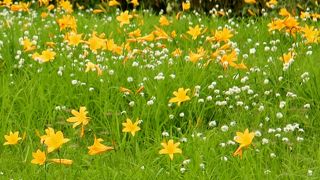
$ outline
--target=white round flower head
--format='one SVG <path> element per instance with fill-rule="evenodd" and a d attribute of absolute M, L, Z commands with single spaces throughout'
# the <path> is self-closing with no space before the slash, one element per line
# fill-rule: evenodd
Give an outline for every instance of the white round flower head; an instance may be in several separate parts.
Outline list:
<path fill-rule="evenodd" d="M 136 104 L 135 103 L 134 101 L 130 101 L 129 104 L 130 107 L 132 107 Z"/>
<path fill-rule="evenodd" d="M 208 127 L 215 127 L 217 124 L 215 120 L 211 121 L 210 121 L 208 125 L 210 126 Z"/>
<path fill-rule="evenodd" d="M 279 119 L 283 118 L 283 114 L 281 112 L 277 112 L 276 115 L 277 118 Z"/>
<path fill-rule="evenodd" d="M 165 131 L 163 131 L 162 134 L 162 136 L 167 137 L 169 136 L 169 133 Z"/>
<path fill-rule="evenodd" d="M 226 125 L 224 125 L 221 127 L 221 131 L 225 132 L 228 131 L 229 127 Z"/>
<path fill-rule="evenodd" d="M 187 170 L 183 167 L 181 167 L 180 170 L 181 173 L 183 173 Z"/>

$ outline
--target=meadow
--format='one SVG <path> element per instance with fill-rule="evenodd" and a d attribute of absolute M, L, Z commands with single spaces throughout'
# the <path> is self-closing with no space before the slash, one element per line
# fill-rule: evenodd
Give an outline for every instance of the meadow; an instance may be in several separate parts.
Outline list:
<path fill-rule="evenodd" d="M 42 1 L 32 4 L 23 3 L 13 4 L 4 0 L 0 8 L 0 143 L 0 179 L 192 179 L 320 179 L 319 121 L 320 111 L 320 46 L 319 15 L 312 8 L 296 14 L 275 5 L 260 16 L 240 17 L 233 16 L 231 11 L 214 10 L 206 15 L 192 11 L 185 2 L 181 11 L 173 14 L 156 14 L 146 10 L 121 10 L 113 0 L 107 13 L 104 8 L 76 10 L 65 0 L 54 6 Z"/>

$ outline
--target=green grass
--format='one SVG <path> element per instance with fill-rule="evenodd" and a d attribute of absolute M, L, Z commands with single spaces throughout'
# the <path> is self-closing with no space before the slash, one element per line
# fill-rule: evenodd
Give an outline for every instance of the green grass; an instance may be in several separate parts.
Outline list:
<path fill-rule="evenodd" d="M 200 17 L 187 13 L 179 21 L 169 16 L 174 24 L 163 28 L 169 35 L 174 29 L 178 36 L 171 42 L 165 41 L 149 42 L 145 44 L 131 43 L 131 49 L 147 50 L 147 54 L 139 54 L 123 64 L 123 58 L 127 55 L 125 50 L 123 57 L 108 51 L 99 51 L 96 55 L 88 48 L 89 55 L 85 58 L 79 58 L 85 49 L 82 43 L 74 48 L 68 48 L 66 43 L 62 43 L 65 31 L 60 32 L 56 20 L 63 16 L 58 11 L 42 21 L 39 10 L 28 13 L 11 13 L 1 8 L 0 27 L 0 41 L 4 44 L 0 48 L 0 115 L 1 125 L 0 129 L 1 143 L 5 142 L 3 136 L 12 131 L 19 131 L 20 135 L 26 132 L 26 138 L 14 146 L 1 146 L 0 151 L 0 179 L 131 179 L 307 179 L 316 179 L 320 178 L 319 123 L 320 108 L 319 79 L 319 44 L 305 45 L 300 35 L 295 39 L 278 32 L 273 35 L 268 32 L 267 24 L 271 22 L 271 16 L 254 19 L 226 19 L 201 16 L 201 22 L 197 22 Z M 139 27 L 143 36 L 153 31 L 155 25 L 160 27 L 158 22 L 159 17 L 153 14 L 138 12 L 139 18 L 132 19 L 130 24 L 120 28 L 115 13 L 94 15 L 83 12 L 75 12 L 78 33 L 82 33 L 85 41 L 94 30 L 99 34 L 104 33 L 106 38 L 112 39 L 120 46 L 128 37 L 124 32 L 131 32 Z M 239 50 L 238 62 L 241 62 L 243 54 L 249 54 L 244 61 L 249 70 L 238 70 L 231 67 L 224 71 L 220 63 L 213 62 L 207 67 L 200 67 L 196 64 L 184 60 L 187 55 L 201 46 L 210 54 L 216 50 L 204 39 L 213 32 L 226 24 L 232 29 L 234 35 L 231 39 Z M 53 127 L 56 131 L 61 130 L 70 141 L 62 146 L 58 155 L 57 151 L 49 154 L 50 158 L 61 157 L 74 160 L 72 166 L 65 166 L 47 163 L 47 167 L 31 164 L 32 155 L 38 148 L 45 149 L 35 131 L 39 130 L 42 135 L 47 127 Z M 90 122 L 86 127 L 85 138 L 79 138 L 79 128 L 74 128 L 65 120 L 72 116 L 71 109 L 78 110 L 80 106 L 86 106 L 89 112 Z M 242 158 L 231 156 L 239 145 L 232 140 L 238 131 L 243 132 L 247 127 L 251 131 L 259 131 L 262 136 L 255 136 L 252 145 L 245 150 Z M 178 141 L 185 137 L 188 141 L 180 143 L 183 154 L 175 154 L 172 162 L 167 155 L 159 155 L 162 140 L 174 139 Z M 50 41 L 57 43 L 53 49 L 57 53 L 54 61 L 41 64 L 33 60 L 30 56 L 33 52 L 40 52 L 46 49 L 45 43 Z M 115 147 L 115 150 L 100 155 L 89 156 L 87 147 L 93 144 L 94 135 L 104 139 L 104 144 Z M 127 118 L 143 120 L 140 131 L 134 137 L 122 132 L 122 124 Z M 169 100 L 180 87 L 189 88 L 191 100 L 178 105 L 168 106 Z M 279 59 L 294 43 L 300 43 L 295 50 L 297 57 L 287 71 L 283 71 L 283 64 Z M 37 50 L 24 53 L 18 39 L 25 37 L 32 38 L 37 35 Z M 203 36 L 193 40 L 186 32 L 198 23 L 209 29 Z M 96 72 L 84 72 L 87 59 L 104 67 L 103 76 L 97 76 Z M 118 89 L 122 86 L 134 91 L 140 87 L 142 82 L 144 87 L 144 96 L 137 94 L 125 95 Z M 223 93 L 233 87 L 242 88 L 247 86 L 254 92 L 250 95 L 246 90 L 230 95 Z M 298 123 L 300 127 L 291 132 L 283 132 L 286 125 Z M 170 53 L 179 47 L 183 52 L 181 57 L 173 57 Z M 281 41 L 273 45 L 278 49 L 273 52 L 264 50 L 266 46 L 272 47 L 272 41 Z M 299 20 L 302 26 L 306 24 L 320 27 L 316 22 Z M 303 84 L 301 74 L 309 72 L 309 80 Z M 160 81 L 153 78 L 162 72 L 166 79 Z M 199 97 L 193 96 L 195 86 L 200 86 Z M 215 102 L 227 100 L 228 104 L 221 107 Z M 167 51 L 157 47 L 157 43 L 165 44 Z M 278 108 L 281 100 L 287 103 L 283 109 Z M 209 127 L 208 123 L 214 120 L 218 124 L 214 127 Z M 80 81 L 84 85 L 72 85 L 73 80 Z M 220 128 L 226 124 L 229 128 L 225 133 Z M 256 47 L 256 54 L 250 54 L 249 49 Z M 286 97 L 288 92 L 294 93 L 297 97 Z M 216 82 L 214 89 L 207 88 L 212 82 Z M 284 114 L 282 119 L 277 118 L 277 112 Z M 163 137 L 163 131 L 167 131 L 170 137 Z M 146 105 L 154 97 L 154 105 Z M 58 75 L 59 68 L 63 68 L 62 76 Z M 20 59 L 24 59 L 22 66 L 18 68 Z M 313 175 L 308 177 L 308 170 L 313 170 Z M 137 26 L 142 18 L 145 25 Z M 138 67 L 132 66 L 133 61 L 138 62 Z M 191 163 L 184 165 L 183 161 L 188 159 Z M 164 51 L 158 57 L 155 51 Z M 304 108 L 304 104 L 310 104 L 311 108 Z M 302 137 L 304 141 L 298 142 L 297 137 Z M 267 144 L 262 143 L 264 138 L 269 140 Z M 198 63 L 205 64 L 206 57 Z M 128 82 L 128 77 L 132 77 L 134 82 Z M 189 40 L 180 37 L 183 33 Z M 312 55 L 306 55 L 307 51 L 312 51 Z M 248 77 L 247 81 L 241 82 L 244 77 Z M 66 108 L 58 111 L 57 106 Z M 10 27 L 6 26 L 6 21 L 10 22 Z M 277 132 L 268 132 L 273 128 Z M 244 105 L 238 106 L 240 100 Z M 134 107 L 128 104 L 133 101 Z M 176 78 L 170 78 L 173 73 Z M 185 113 L 182 118 L 179 113 Z M 288 138 L 288 143 L 282 140 Z M 108 17 L 113 18 L 109 23 Z M 259 111 L 260 106 L 265 110 Z M 185 168 L 184 174 L 180 169 Z M 269 84 L 263 83 L 267 79 Z M 207 100 L 210 95 L 212 100 Z"/>

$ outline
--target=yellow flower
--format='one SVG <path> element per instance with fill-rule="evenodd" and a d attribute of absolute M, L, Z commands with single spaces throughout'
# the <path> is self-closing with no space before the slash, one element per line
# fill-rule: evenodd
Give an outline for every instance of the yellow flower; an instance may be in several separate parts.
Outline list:
<path fill-rule="evenodd" d="M 110 7 L 113 6 L 118 6 L 121 4 L 116 0 L 112 0 L 108 2 L 110 3 L 108 4 Z"/>
<path fill-rule="evenodd" d="M 31 41 L 27 38 L 23 40 L 22 43 L 24 51 L 25 52 L 34 50 L 36 48 Z"/>
<path fill-rule="evenodd" d="M 196 27 L 189 27 L 189 31 L 186 32 L 191 35 L 193 40 L 195 40 L 201 33 L 201 28 L 199 28 L 199 25 L 194 26 Z"/>
<path fill-rule="evenodd" d="M 73 11 L 72 5 L 69 1 L 65 1 L 64 0 L 60 1 L 60 4 L 59 5 L 68 13 L 72 13 Z"/>
<path fill-rule="evenodd" d="M 128 14 L 130 13 L 128 11 L 124 11 L 126 12 L 123 12 L 118 16 L 116 18 L 120 23 L 121 28 L 124 24 L 130 24 L 130 20 L 133 16 Z"/>
<path fill-rule="evenodd" d="M 133 124 L 131 120 L 132 119 L 127 118 L 125 123 L 122 123 L 122 124 L 124 127 L 122 131 L 123 132 L 129 132 L 133 135 L 131 136 L 135 136 L 135 133 L 140 130 L 142 129 L 138 126 L 139 122 L 140 121 L 137 121 Z"/>
<path fill-rule="evenodd" d="M 267 2 L 266 3 L 267 7 L 272 8 L 274 8 L 277 4 L 278 3 L 277 0 L 271 0 Z"/>
<path fill-rule="evenodd" d="M 90 155 L 94 155 L 98 154 L 114 149 L 113 147 L 106 146 L 100 143 L 101 142 L 104 140 L 100 138 L 98 140 L 95 135 L 94 139 L 94 143 L 93 145 L 88 147 L 89 150 L 88 154 Z"/>
<path fill-rule="evenodd" d="M 128 34 L 130 36 L 128 37 L 135 38 L 142 36 L 141 35 L 141 31 L 139 28 L 133 31 Z"/>
<path fill-rule="evenodd" d="M 60 32 L 61 31 L 65 29 L 69 28 L 73 31 L 75 32 L 77 28 L 76 20 L 75 17 L 68 15 L 64 15 L 63 17 L 57 20 L 57 22 L 60 28 Z"/>
<path fill-rule="evenodd" d="M 179 48 L 178 48 L 176 49 L 175 49 L 172 53 L 173 56 L 177 57 L 181 56 L 182 52 L 183 51 Z"/>
<path fill-rule="evenodd" d="M 188 0 L 185 4 L 185 2 L 182 2 L 182 7 L 183 11 L 186 11 L 190 9 L 190 3 Z"/>
<path fill-rule="evenodd" d="M 170 23 L 166 17 L 167 16 L 164 16 L 162 15 L 159 20 L 160 25 L 162 26 L 166 26 L 170 25 Z"/>
<path fill-rule="evenodd" d="M 44 62 L 51 61 L 49 60 L 54 60 L 56 53 L 52 51 L 49 49 L 48 50 L 42 51 L 41 60 Z"/>
<path fill-rule="evenodd" d="M 175 96 L 177 96 L 172 98 L 168 101 L 171 103 L 177 103 L 178 106 L 180 106 L 181 102 L 189 101 L 190 99 L 190 97 L 186 95 L 187 93 L 190 89 L 183 90 L 185 89 L 183 88 L 179 88 L 178 91 L 174 91 L 173 94 Z"/>
<path fill-rule="evenodd" d="M 39 6 L 48 6 L 49 4 L 49 0 L 38 0 L 39 4 Z"/>
<path fill-rule="evenodd" d="M 43 143 L 45 142 L 47 137 L 48 137 L 52 134 L 54 134 L 54 129 L 50 127 L 46 129 L 45 130 L 46 134 L 41 136 L 40 137 L 40 142 Z M 39 132 L 37 131 L 36 132 L 39 136 Z"/>
<path fill-rule="evenodd" d="M 18 11 L 29 12 L 29 8 L 30 4 L 28 1 L 28 3 L 20 2 L 17 4 L 15 4 L 11 5 L 11 6 L 10 10 L 15 12 Z"/>
<path fill-rule="evenodd" d="M 3 0 L 2 4 L 9 7 L 12 3 L 12 0 Z"/>
<path fill-rule="evenodd" d="M 54 132 L 50 132 L 49 136 L 48 134 L 44 141 L 44 144 L 46 144 L 48 148 L 47 149 L 48 153 L 49 153 L 55 150 L 60 148 L 63 144 L 69 141 L 69 139 L 65 138 L 64 137 L 63 133 L 60 131 L 59 131 L 55 133 Z"/>
<path fill-rule="evenodd" d="M 133 4 L 134 7 L 137 7 L 139 4 L 138 0 L 131 0 L 130 3 Z"/>
<path fill-rule="evenodd" d="M 229 67 L 227 66 L 235 67 L 238 65 L 234 62 L 237 60 L 237 55 L 235 50 L 234 50 L 229 54 L 225 54 L 221 57 L 220 61 L 224 69 L 226 69 Z"/>
<path fill-rule="evenodd" d="M 223 28 L 223 30 L 221 31 L 216 31 L 214 37 L 215 41 L 220 42 L 225 41 L 223 42 L 228 42 L 231 37 L 233 37 L 233 34 L 231 32 L 228 28 Z"/>
<path fill-rule="evenodd" d="M 5 141 L 4 145 L 13 145 L 18 144 L 18 141 L 22 139 L 23 138 L 19 137 L 19 132 L 17 131 L 13 133 L 12 132 L 11 130 L 9 135 L 5 135 L 4 138 L 5 136 L 6 142 Z"/>
<path fill-rule="evenodd" d="M 97 50 L 103 48 L 105 45 L 105 40 L 100 38 L 96 36 L 96 32 L 93 32 L 91 37 L 87 42 L 89 45 L 89 47 L 93 52 L 97 52 Z"/>
<path fill-rule="evenodd" d="M 313 26 L 309 27 L 308 25 L 305 25 L 305 27 L 301 28 L 301 32 L 305 33 L 303 35 L 307 41 L 306 40 L 306 44 L 311 43 L 317 43 L 320 34 L 319 30 L 314 29 L 314 27 Z"/>
<path fill-rule="evenodd" d="M 292 16 L 291 15 L 287 10 L 286 8 L 281 8 L 279 12 L 279 15 L 286 17 Z"/>
<path fill-rule="evenodd" d="M 255 4 L 256 2 L 256 0 L 243 0 L 246 2 L 244 3 L 251 4 Z"/>
<path fill-rule="evenodd" d="M 34 164 L 42 165 L 44 164 L 46 160 L 46 156 L 45 152 L 42 152 L 42 151 L 38 149 L 36 152 L 32 153 L 33 158 L 35 158 L 30 162 Z"/>
<path fill-rule="evenodd" d="M 75 110 L 72 110 L 71 112 L 74 116 L 75 117 L 71 117 L 67 119 L 67 122 L 71 122 L 74 123 L 73 125 L 73 129 L 74 128 L 79 125 L 81 124 L 85 126 L 86 125 L 88 124 L 90 118 L 88 117 L 87 116 L 88 111 L 86 111 L 86 107 L 80 107 L 80 108 L 79 112 Z"/>
<path fill-rule="evenodd" d="M 164 142 L 160 144 L 163 146 L 163 150 L 162 148 L 159 152 L 159 154 L 168 154 L 171 160 L 173 160 L 173 155 L 176 153 L 180 153 L 181 155 L 182 151 L 182 150 L 177 147 L 181 144 L 179 142 L 175 143 L 174 142 L 172 139 L 167 142 L 169 143 Z"/>
<path fill-rule="evenodd" d="M 288 64 L 292 62 L 293 60 L 294 62 L 294 59 L 295 53 L 292 51 L 288 52 L 287 54 L 283 54 L 281 58 L 280 56 L 280 60 L 282 60 L 284 64 Z"/>
<path fill-rule="evenodd" d="M 67 33 L 64 37 L 65 41 L 67 41 L 69 46 L 76 46 L 83 41 L 80 39 L 82 38 L 82 34 L 78 34 L 75 32 L 71 32 Z"/>
<path fill-rule="evenodd" d="M 285 27 L 284 23 L 283 22 L 285 21 L 281 20 L 274 20 L 276 21 L 272 21 L 272 22 L 268 24 L 268 29 L 269 27 L 268 31 L 270 31 L 279 30 L 279 31 Z"/>
<path fill-rule="evenodd" d="M 72 165 L 73 161 L 68 159 L 49 159 L 48 161 L 59 164 L 68 165 Z"/>
<path fill-rule="evenodd" d="M 247 129 L 243 132 L 245 133 L 240 132 L 236 132 L 237 137 L 236 135 L 235 140 L 235 141 L 240 144 L 240 145 L 236 151 L 234 152 L 233 156 L 235 156 L 240 155 L 238 156 L 242 157 L 242 149 L 247 147 L 251 144 L 253 139 L 255 135 L 254 136 L 254 132 L 249 133 L 249 130 Z"/>
<path fill-rule="evenodd" d="M 189 54 L 189 58 L 191 62 L 195 63 L 199 61 L 199 60 L 205 56 L 206 52 L 203 48 L 204 47 L 201 47 L 197 49 L 197 53 L 191 52 Z"/>
<path fill-rule="evenodd" d="M 98 66 L 100 65 L 97 65 L 91 62 L 89 62 L 86 64 L 86 68 L 85 72 L 93 71 L 97 71 L 97 73 L 99 76 L 102 75 L 102 71 L 100 67 Z"/>

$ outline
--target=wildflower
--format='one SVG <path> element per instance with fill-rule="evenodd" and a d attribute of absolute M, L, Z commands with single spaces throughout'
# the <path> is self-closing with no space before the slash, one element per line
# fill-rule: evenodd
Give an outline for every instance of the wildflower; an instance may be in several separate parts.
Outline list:
<path fill-rule="evenodd" d="M 229 65 L 232 67 L 237 67 L 237 64 L 235 62 L 237 59 L 237 55 L 235 50 L 234 50 L 229 54 L 225 54 L 221 57 L 220 61 L 224 69 L 227 69 Z"/>
<path fill-rule="evenodd" d="M 290 64 L 292 62 L 295 55 L 296 54 L 292 51 L 288 52 L 287 54 L 283 54 L 281 58 L 280 58 L 283 62 L 285 64 Z"/>
<path fill-rule="evenodd" d="M 86 64 L 86 68 L 85 72 L 93 71 L 97 71 L 97 72 L 99 76 L 102 75 L 102 71 L 100 67 L 98 66 L 100 65 L 97 65 L 91 62 L 89 62 Z"/>
<path fill-rule="evenodd" d="M 72 31 L 76 31 L 77 27 L 76 21 L 75 17 L 74 17 L 70 15 L 64 15 L 63 17 L 57 20 L 57 22 L 60 28 L 60 32 L 61 31 L 65 29 L 69 29 L 68 28 L 72 30 Z"/>
<path fill-rule="evenodd" d="M 59 164 L 68 165 L 72 165 L 73 161 L 68 159 L 49 159 L 48 161 Z"/>
<path fill-rule="evenodd" d="M 32 55 L 33 59 L 38 61 L 42 63 L 44 62 L 48 62 L 54 60 L 55 58 L 56 53 L 53 51 L 49 49 L 42 51 L 41 55 L 37 53 L 35 53 Z"/>
<path fill-rule="evenodd" d="M 189 31 L 187 33 L 191 35 L 193 40 L 197 39 L 197 38 L 201 33 L 201 28 L 199 28 L 199 25 L 194 26 L 196 27 L 189 27 Z"/>
<path fill-rule="evenodd" d="M 76 46 L 83 41 L 80 39 L 82 38 L 82 34 L 78 34 L 75 32 L 71 32 L 67 33 L 64 37 L 65 41 L 67 41 L 69 46 Z"/>
<path fill-rule="evenodd" d="M 305 25 L 305 27 L 301 28 L 301 32 L 305 33 L 303 35 L 307 41 L 306 40 L 306 44 L 311 43 L 317 43 L 320 33 L 320 31 L 316 30 L 315 30 L 313 26 L 309 27 L 308 25 Z"/>
<path fill-rule="evenodd" d="M 166 26 L 170 25 L 170 23 L 166 17 L 167 16 L 161 16 L 159 20 L 160 25 L 162 26 Z"/>
<path fill-rule="evenodd" d="M 128 34 L 130 38 L 136 38 L 141 36 L 141 31 L 139 28 L 133 31 Z"/>
<path fill-rule="evenodd" d="M 189 54 L 189 58 L 191 62 L 195 63 L 199 61 L 199 60 L 205 56 L 206 51 L 201 47 L 199 49 L 198 47 L 197 53 L 190 52 Z"/>
<path fill-rule="evenodd" d="M 73 12 L 72 4 L 67 0 L 68 1 L 63 0 L 59 2 L 61 3 L 59 5 L 66 11 L 64 12 L 71 13 Z"/>
<path fill-rule="evenodd" d="M 121 4 L 116 0 L 110 0 L 108 5 L 111 7 L 112 6 L 118 6 Z"/>
<path fill-rule="evenodd" d="M 131 90 L 124 87 L 121 87 L 119 88 L 120 92 L 129 94 L 133 92 Z"/>
<path fill-rule="evenodd" d="M 23 40 L 22 43 L 24 52 L 31 51 L 35 49 L 36 48 L 31 41 L 27 38 Z"/>
<path fill-rule="evenodd" d="M 94 32 L 93 30 L 92 35 L 88 41 L 87 40 L 87 44 L 89 44 L 89 47 L 92 51 L 97 52 L 98 49 L 103 49 L 101 48 L 105 47 L 105 40 L 99 37 L 97 37 L 95 30 Z"/>
<path fill-rule="evenodd" d="M 135 136 L 135 133 L 140 130 L 142 129 L 138 126 L 139 122 L 139 121 L 134 122 L 136 123 L 132 123 L 131 119 L 127 118 L 125 123 L 122 123 L 122 124 L 124 127 L 122 131 L 123 132 L 129 132 L 133 135 L 131 136 Z"/>
<path fill-rule="evenodd" d="M 175 96 L 177 96 L 172 98 L 168 101 L 171 103 L 177 103 L 178 105 L 179 107 L 181 103 L 182 102 L 189 101 L 190 99 L 190 97 L 186 95 L 187 93 L 190 89 L 183 90 L 185 89 L 183 88 L 179 88 L 178 91 L 174 91 L 173 94 Z"/>
<path fill-rule="evenodd" d="M 29 6 L 31 5 L 30 2 L 26 3 L 22 2 L 17 3 L 19 4 L 15 4 L 11 5 L 10 10 L 16 12 L 18 11 L 29 12 Z"/>
<path fill-rule="evenodd" d="M 94 143 L 93 145 L 88 147 L 89 151 L 88 154 L 90 155 L 94 155 L 98 154 L 114 149 L 113 147 L 106 146 L 100 143 L 101 142 L 104 140 L 100 138 L 97 139 L 95 135 L 94 137 Z"/>
<path fill-rule="evenodd" d="M 285 27 L 285 24 L 284 26 L 283 20 L 275 20 L 277 21 L 272 21 L 272 22 L 268 24 L 269 29 L 267 30 L 270 31 L 279 30 L 279 31 Z"/>
<path fill-rule="evenodd" d="M 229 41 L 232 36 L 233 38 L 233 35 L 229 29 L 227 28 L 223 28 L 222 31 L 216 31 L 214 35 L 214 40 L 218 42 L 223 42 L 221 41 L 227 42 Z"/>
<path fill-rule="evenodd" d="M 281 16 L 288 17 L 292 15 L 287 11 L 287 9 L 286 8 L 281 8 L 279 12 L 279 15 Z"/>
<path fill-rule="evenodd" d="M 54 129 L 50 127 L 46 129 L 45 130 L 46 134 L 41 136 L 40 135 L 38 131 L 39 130 L 36 130 L 36 134 L 40 137 L 40 142 L 43 143 L 44 143 L 47 138 L 48 137 L 52 134 L 54 134 Z"/>
<path fill-rule="evenodd" d="M 247 147 L 251 144 L 253 139 L 255 135 L 255 133 L 253 132 L 249 133 L 249 130 L 247 129 L 243 132 L 245 133 L 240 132 L 236 132 L 237 137 L 236 135 L 235 140 L 235 141 L 240 144 L 240 145 L 236 151 L 234 152 L 233 156 L 235 156 L 240 155 L 238 156 L 242 157 L 242 149 Z"/>
<path fill-rule="evenodd" d="M 172 53 L 173 56 L 177 57 L 181 56 L 182 52 L 183 51 L 179 48 L 178 48 L 176 49 L 175 49 Z"/>
<path fill-rule="evenodd" d="M 134 7 L 137 7 L 139 4 L 138 0 L 131 0 L 130 3 L 133 4 Z"/>
<path fill-rule="evenodd" d="M 243 0 L 246 2 L 244 3 L 251 4 L 255 4 L 256 2 L 256 0 Z"/>
<path fill-rule="evenodd" d="M 190 9 L 190 3 L 188 0 L 185 4 L 185 2 L 182 2 L 182 7 L 183 11 L 186 11 Z"/>
<path fill-rule="evenodd" d="M 36 152 L 32 153 L 33 158 L 35 158 L 30 162 L 34 164 L 42 165 L 44 164 L 46 160 L 46 156 L 45 152 L 42 152 L 42 151 L 38 149 Z"/>
<path fill-rule="evenodd" d="M 130 12 L 126 11 L 124 12 L 123 12 L 118 16 L 116 18 L 120 23 L 120 27 L 121 27 L 125 24 L 130 24 L 130 19 L 134 16 L 127 14 Z"/>
<path fill-rule="evenodd" d="M 175 143 L 174 142 L 172 139 L 167 142 L 169 143 L 164 142 L 160 144 L 163 146 L 163 150 L 162 148 L 159 152 L 159 154 L 168 154 L 171 160 L 173 160 L 173 155 L 176 153 L 180 153 L 181 155 L 182 151 L 180 148 L 177 147 L 181 144 L 179 142 Z"/>
<path fill-rule="evenodd" d="M 54 134 L 54 130 L 53 132 L 49 132 L 51 133 L 45 138 L 44 143 L 45 144 L 48 146 L 48 150 L 47 148 L 48 153 L 49 153 L 55 150 L 60 148 L 63 144 L 69 141 L 69 139 L 65 138 L 64 137 L 63 133 L 60 131 L 59 131 L 55 133 Z"/>
<path fill-rule="evenodd" d="M 276 6 L 278 2 L 276 1 L 278 0 L 271 0 L 267 2 L 266 3 L 267 7 L 272 8 Z"/>
<path fill-rule="evenodd" d="M 4 138 L 5 136 L 6 142 L 2 145 L 14 145 L 19 143 L 17 142 L 23 138 L 19 137 L 19 132 L 17 131 L 13 133 L 12 132 L 11 130 L 9 135 L 5 135 Z"/>
<path fill-rule="evenodd" d="M 39 4 L 39 6 L 48 6 L 49 4 L 49 0 L 38 0 Z"/>

